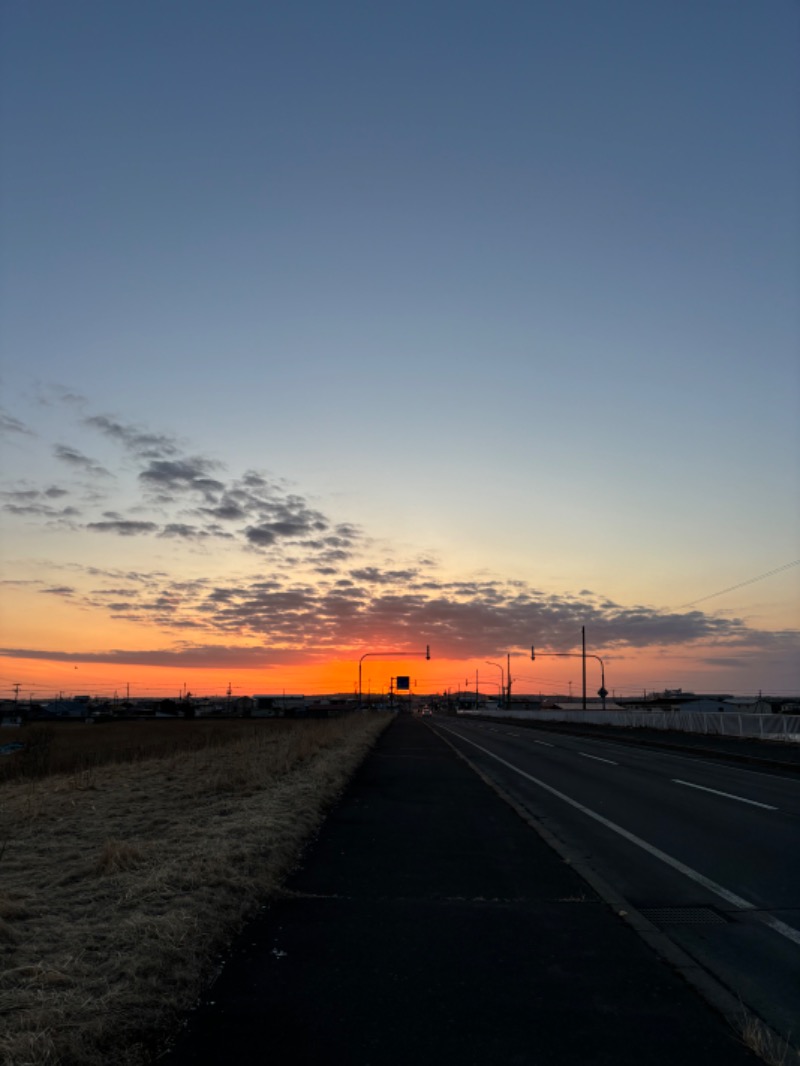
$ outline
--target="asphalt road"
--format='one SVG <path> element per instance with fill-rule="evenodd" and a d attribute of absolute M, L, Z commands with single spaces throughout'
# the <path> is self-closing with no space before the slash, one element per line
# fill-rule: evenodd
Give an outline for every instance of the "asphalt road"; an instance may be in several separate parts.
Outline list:
<path fill-rule="evenodd" d="M 304 1066 L 593 1066 L 756 1066 L 757 1061 L 740 1035 L 741 1011 L 708 980 L 702 996 L 683 959 L 658 933 L 647 942 L 619 912 L 619 902 L 599 893 L 443 740 L 450 719 L 426 729 L 426 721 L 401 714 L 384 731 L 277 896 L 268 901 L 221 958 L 218 973 L 158 1066 L 209 1066 L 281 1063 Z M 481 728 L 472 726 L 469 734 L 482 744 Z"/>
<path fill-rule="evenodd" d="M 635 747 L 610 740 L 450 718 L 433 718 L 430 725 L 585 863 L 775 1029 L 796 1039 L 800 1026 L 800 783 L 796 776 L 670 752 Z"/>

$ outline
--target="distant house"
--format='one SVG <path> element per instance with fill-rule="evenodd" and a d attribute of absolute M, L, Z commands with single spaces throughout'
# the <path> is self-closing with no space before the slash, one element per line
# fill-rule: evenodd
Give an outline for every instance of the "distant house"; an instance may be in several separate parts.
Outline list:
<path fill-rule="evenodd" d="M 732 697 L 725 700 L 723 710 L 728 711 L 734 711 L 738 713 L 757 714 L 769 714 L 773 713 L 773 707 L 771 702 L 760 697 Z"/>
<path fill-rule="evenodd" d="M 252 702 L 251 717 L 293 717 L 304 716 L 308 705 L 305 695 L 277 695 L 264 694 L 252 696 Z"/>
<path fill-rule="evenodd" d="M 48 703 L 45 707 L 46 716 L 67 719 L 86 719 L 90 713 L 90 696 L 76 696 L 72 698 L 58 698 Z"/>

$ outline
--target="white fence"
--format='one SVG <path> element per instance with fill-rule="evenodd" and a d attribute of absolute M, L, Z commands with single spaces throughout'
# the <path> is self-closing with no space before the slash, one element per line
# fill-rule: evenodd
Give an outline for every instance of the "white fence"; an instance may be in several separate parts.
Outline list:
<path fill-rule="evenodd" d="M 458 713 L 491 717 L 594 724 L 679 731 L 712 735 L 747 737 L 800 743 L 800 715 L 741 714 L 733 712 L 717 713 L 697 713 L 673 711 L 629 712 L 593 710 L 589 711 L 484 709 L 476 711 L 470 710 Z"/>

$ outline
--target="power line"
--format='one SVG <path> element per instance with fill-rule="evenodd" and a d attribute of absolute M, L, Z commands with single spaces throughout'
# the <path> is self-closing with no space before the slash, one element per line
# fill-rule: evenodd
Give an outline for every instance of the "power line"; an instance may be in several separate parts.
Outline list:
<path fill-rule="evenodd" d="M 744 581 L 719 591 L 681 605 L 678 609 L 689 607 L 716 597 L 728 593 L 773 576 L 800 564 L 800 559 L 798 559 L 787 563 L 770 571 Z"/>

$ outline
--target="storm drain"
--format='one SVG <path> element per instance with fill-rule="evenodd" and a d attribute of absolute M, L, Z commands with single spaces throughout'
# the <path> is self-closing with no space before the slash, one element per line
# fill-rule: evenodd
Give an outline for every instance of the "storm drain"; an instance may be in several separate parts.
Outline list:
<path fill-rule="evenodd" d="M 730 920 L 712 907 L 701 906 L 699 907 L 665 907 L 640 909 L 640 913 L 654 924 L 663 926 L 668 925 L 726 924 Z"/>

